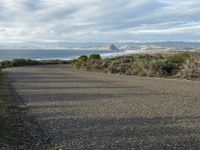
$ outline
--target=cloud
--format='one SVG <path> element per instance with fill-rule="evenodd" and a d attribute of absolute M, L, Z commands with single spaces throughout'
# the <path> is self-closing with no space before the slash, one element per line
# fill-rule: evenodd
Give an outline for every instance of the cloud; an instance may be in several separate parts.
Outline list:
<path fill-rule="evenodd" d="M 94 41 L 106 41 L 139 40 L 143 41 L 162 40 L 200 40 L 200 35 L 196 35 L 200 32 L 200 2 L 196 0 L 133 0 L 116 0 L 114 1 L 100 0 L 34 0 L 0 0 L 0 41 L 18 40 L 21 41 L 38 40 L 42 41 L 51 40 L 59 40 L 83 42 Z"/>

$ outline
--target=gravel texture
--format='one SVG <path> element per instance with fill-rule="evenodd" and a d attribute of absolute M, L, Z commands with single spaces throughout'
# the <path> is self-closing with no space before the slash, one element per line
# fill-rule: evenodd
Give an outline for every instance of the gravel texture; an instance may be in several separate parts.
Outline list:
<path fill-rule="evenodd" d="M 200 149 L 200 82 L 195 81 L 134 77 L 133 76 L 113 75 L 87 72 L 75 70 L 68 65 L 47 65 L 45 66 L 35 66 L 11 68 L 5 70 L 7 76 L 11 81 L 22 105 L 29 109 L 30 113 L 37 119 L 40 127 L 50 140 L 55 149 L 178 149 L 182 150 L 187 149 Z"/>

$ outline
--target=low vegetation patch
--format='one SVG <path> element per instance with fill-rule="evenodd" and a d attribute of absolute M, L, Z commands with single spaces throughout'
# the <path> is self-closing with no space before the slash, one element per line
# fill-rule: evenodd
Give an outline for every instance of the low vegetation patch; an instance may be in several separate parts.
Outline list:
<path fill-rule="evenodd" d="M 137 54 L 133 55 L 123 56 L 112 58 L 102 59 L 99 54 L 94 54 L 88 57 L 86 56 L 80 56 L 79 58 L 72 61 L 72 64 L 75 68 L 90 71 L 94 71 L 99 72 L 116 74 L 135 75 L 139 76 L 160 77 L 181 77 L 191 79 L 196 79 L 200 78 L 200 54 L 198 53 L 184 52 L 179 52 L 181 53 L 165 54 Z"/>
<path fill-rule="evenodd" d="M 36 65 L 41 65 L 56 64 L 68 64 L 69 62 L 70 61 L 58 60 L 39 60 L 23 59 L 15 59 L 11 60 L 8 60 L 0 62 L 0 68 L 4 68 L 13 67 L 21 66 Z"/>
<path fill-rule="evenodd" d="M 179 74 L 181 76 L 184 78 L 191 79 L 200 79 L 200 53 L 193 53 L 193 54 L 186 62 L 183 66 L 182 69 Z"/>

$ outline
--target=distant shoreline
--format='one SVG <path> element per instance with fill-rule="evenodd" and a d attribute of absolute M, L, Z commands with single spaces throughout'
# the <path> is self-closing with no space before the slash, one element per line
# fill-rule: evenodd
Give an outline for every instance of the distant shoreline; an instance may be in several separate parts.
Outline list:
<path fill-rule="evenodd" d="M 52 50 L 44 49 L 38 49 L 30 50 L 22 49 L 24 50 L 19 49 L 11 50 L 13 49 L 5 50 L 1 49 L 0 52 L 0 61 L 10 60 L 10 61 L 14 59 L 24 59 L 39 60 L 37 61 L 44 60 L 60 60 L 69 61 L 77 58 L 82 55 L 86 55 L 88 56 L 95 53 L 96 54 L 100 54 L 102 58 L 109 58 L 127 55 L 142 54 L 148 54 L 159 53 L 163 54 L 168 53 L 173 53 L 186 52 L 189 50 L 173 50 L 169 51 L 165 50 L 161 51 L 162 50 L 139 50 L 135 49 L 125 50 L 57 50 L 59 49 L 55 50 L 51 49 Z"/>

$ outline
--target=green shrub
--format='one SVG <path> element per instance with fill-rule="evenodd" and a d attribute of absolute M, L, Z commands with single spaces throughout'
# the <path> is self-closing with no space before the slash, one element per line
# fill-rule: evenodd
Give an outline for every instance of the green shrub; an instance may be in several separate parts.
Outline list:
<path fill-rule="evenodd" d="M 141 73 L 143 69 L 141 68 L 143 68 L 143 64 L 138 62 L 136 62 L 130 67 L 132 67 L 132 71 L 131 74 L 135 75 L 139 75 L 139 73 Z"/>
<path fill-rule="evenodd" d="M 26 59 L 28 60 L 24 59 L 15 59 L 11 61 L 10 60 L 11 67 L 19 66 L 32 65 L 37 65 L 40 63 L 38 61 L 34 60 Z"/>
<path fill-rule="evenodd" d="M 178 69 L 176 65 L 177 64 L 169 64 L 171 63 L 167 64 L 169 63 L 165 64 L 167 63 L 163 64 L 163 65 L 162 69 L 164 73 L 168 76 L 173 75 L 175 75 Z"/>
<path fill-rule="evenodd" d="M 80 60 L 77 59 L 74 59 L 69 62 L 72 64 L 72 65 L 76 63 L 76 62 Z"/>
<path fill-rule="evenodd" d="M 15 59 L 11 61 L 11 65 L 12 67 L 15 66 L 21 66 L 27 64 L 27 61 L 23 59 Z"/>
<path fill-rule="evenodd" d="M 177 66 L 183 64 L 185 60 L 186 59 L 179 55 L 173 55 L 175 56 L 170 56 L 166 58 L 166 63 L 169 64 L 176 64 Z"/>
<path fill-rule="evenodd" d="M 101 56 L 98 54 L 93 54 L 89 56 L 89 59 L 92 60 L 94 59 L 99 60 L 101 59 Z"/>
<path fill-rule="evenodd" d="M 1 67 L 4 68 L 12 67 L 11 62 L 12 61 L 5 60 L 7 61 L 2 61 L 1 63 Z"/>
<path fill-rule="evenodd" d="M 185 54 L 187 53 L 180 53 L 182 54 L 177 54 L 169 56 L 165 58 L 165 63 L 163 65 L 163 72 L 164 72 L 169 76 L 175 75 L 180 71 L 181 67 L 184 63 L 189 57 L 190 56 Z"/>
<path fill-rule="evenodd" d="M 84 55 L 81 56 L 77 59 L 82 62 L 86 62 L 88 59 L 88 57 Z"/>

